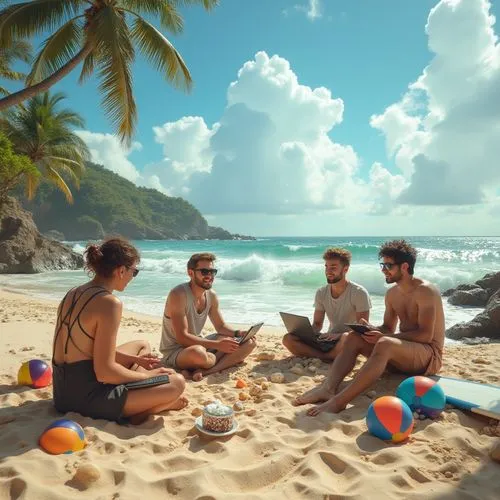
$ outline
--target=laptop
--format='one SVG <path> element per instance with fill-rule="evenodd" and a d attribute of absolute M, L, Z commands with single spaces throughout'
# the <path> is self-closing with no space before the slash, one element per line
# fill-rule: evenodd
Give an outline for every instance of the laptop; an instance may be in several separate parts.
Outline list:
<path fill-rule="evenodd" d="M 244 336 L 235 339 L 238 343 L 242 344 L 254 337 L 263 325 L 265 323 L 261 322 L 250 327 L 249 329 Z"/>
<path fill-rule="evenodd" d="M 323 341 L 319 339 L 320 333 L 315 333 L 308 317 L 307 317 L 285 312 L 281 312 L 279 313 L 288 332 L 300 338 L 306 344 L 323 352 L 327 352 L 332 349 L 337 341 Z"/>

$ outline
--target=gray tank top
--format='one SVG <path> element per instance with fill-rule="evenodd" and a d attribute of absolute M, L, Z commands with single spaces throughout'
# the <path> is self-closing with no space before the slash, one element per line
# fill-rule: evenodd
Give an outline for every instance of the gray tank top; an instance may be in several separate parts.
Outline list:
<path fill-rule="evenodd" d="M 209 313 L 212 302 L 213 291 L 209 290 L 205 291 L 206 303 L 204 310 L 198 313 L 195 306 L 195 299 L 188 282 L 180 285 L 175 288 L 182 288 L 186 296 L 186 307 L 185 312 L 188 324 L 188 333 L 198 336 L 200 336 Z M 165 356 L 169 355 L 172 351 L 181 347 L 177 340 L 173 330 L 170 318 L 164 313 L 162 327 L 162 334 L 160 346 L 160 352 Z"/>

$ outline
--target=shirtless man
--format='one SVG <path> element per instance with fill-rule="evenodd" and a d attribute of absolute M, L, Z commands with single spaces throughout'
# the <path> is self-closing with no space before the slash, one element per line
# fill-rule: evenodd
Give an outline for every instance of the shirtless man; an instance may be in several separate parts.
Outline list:
<path fill-rule="evenodd" d="M 314 416 L 325 411 L 336 413 L 345 409 L 348 403 L 371 386 L 383 373 L 387 367 L 409 375 L 429 375 L 437 373 L 441 367 L 445 332 L 444 314 L 440 292 L 434 285 L 413 275 L 416 258 L 416 250 L 403 239 L 384 243 L 379 252 L 380 265 L 387 283 L 396 285 L 388 290 L 385 300 L 386 306 L 383 325 L 377 328 L 373 327 L 363 335 L 353 332 L 348 334 L 342 351 L 332 364 L 329 374 L 321 386 L 304 395 L 301 402 L 308 403 L 325 402 L 308 410 L 309 415 Z M 361 354 L 368 358 L 363 366 L 347 386 L 339 391 L 340 384 L 353 369 L 357 358 Z M 399 319 L 399 333 L 395 331 Z"/>
<path fill-rule="evenodd" d="M 229 368 L 243 361 L 256 347 L 255 339 L 251 339 L 240 345 L 235 338 L 246 334 L 226 325 L 220 313 L 218 299 L 212 287 L 217 270 L 214 266 L 215 255 L 208 253 L 199 253 L 191 256 L 187 264 L 187 271 L 191 281 L 177 286 L 170 291 L 165 304 L 160 350 L 164 357 L 162 361 L 165 366 L 180 369 L 185 375 L 198 382 L 204 376 Z M 217 333 L 205 337 L 200 336 L 208 316 Z"/>
<path fill-rule="evenodd" d="M 362 318 L 368 321 L 371 304 L 369 295 L 365 288 L 347 279 L 352 256 L 349 251 L 341 248 L 327 248 L 323 255 L 327 285 L 318 289 L 315 296 L 313 326 L 314 332 L 320 332 L 323 326 L 326 315 L 329 321 L 329 328 L 327 333 L 321 335 L 320 340 L 312 339 L 307 343 L 293 334 L 286 334 L 282 341 L 284 346 L 295 356 L 310 357 L 318 358 L 329 363 L 340 353 L 345 337 L 345 332 L 350 331 L 345 323 L 358 323 Z"/>

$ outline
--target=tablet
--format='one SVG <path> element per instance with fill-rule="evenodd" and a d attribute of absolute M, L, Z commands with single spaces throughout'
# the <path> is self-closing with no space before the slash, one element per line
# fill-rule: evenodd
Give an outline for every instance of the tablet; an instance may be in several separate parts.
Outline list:
<path fill-rule="evenodd" d="M 251 326 L 244 336 L 237 338 L 238 343 L 242 344 L 254 337 L 263 325 L 265 323 L 261 322 Z"/>
<path fill-rule="evenodd" d="M 363 334 L 373 329 L 373 327 L 365 325 L 366 324 L 357 324 L 355 323 L 351 324 L 347 324 L 346 322 L 345 326 L 349 327 L 351 329 L 355 332 L 359 334 Z"/>

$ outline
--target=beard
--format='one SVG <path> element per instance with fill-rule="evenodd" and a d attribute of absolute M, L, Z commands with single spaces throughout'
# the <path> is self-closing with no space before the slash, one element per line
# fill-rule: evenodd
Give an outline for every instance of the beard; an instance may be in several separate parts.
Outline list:
<path fill-rule="evenodd" d="M 198 279 L 196 276 L 194 281 L 195 281 L 196 286 L 197 286 L 206 290 L 208 290 L 212 288 L 213 281 L 206 282 L 202 279 Z"/>
<path fill-rule="evenodd" d="M 333 284 L 337 283 L 342 280 L 343 277 L 341 276 L 336 276 L 338 277 L 328 278 L 327 276 L 327 283 L 329 284 Z"/>
<path fill-rule="evenodd" d="M 396 283 L 400 281 L 402 277 L 401 273 L 398 274 L 393 276 L 386 276 L 385 279 L 387 284 L 389 284 Z"/>

